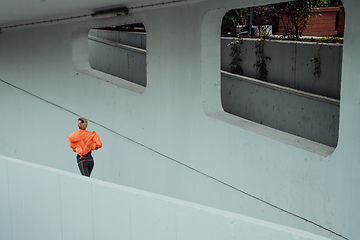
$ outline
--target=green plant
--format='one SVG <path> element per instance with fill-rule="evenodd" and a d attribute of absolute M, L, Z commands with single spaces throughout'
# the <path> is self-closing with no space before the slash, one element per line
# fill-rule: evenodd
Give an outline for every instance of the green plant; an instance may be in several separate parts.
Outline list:
<path fill-rule="evenodd" d="M 263 38 L 267 38 L 269 35 L 269 26 L 273 26 L 277 25 L 278 19 L 278 14 L 277 10 L 274 5 L 263 5 L 265 6 L 261 6 L 253 7 L 253 21 L 252 23 L 255 27 L 257 31 L 258 36 Z"/>
<path fill-rule="evenodd" d="M 254 68 L 256 65 L 256 67 L 257 76 L 260 80 L 267 81 L 267 77 L 268 71 L 266 67 L 266 60 L 271 60 L 271 58 L 267 56 L 264 55 L 264 50 L 263 52 L 264 46 L 264 41 L 266 41 L 262 39 L 255 44 L 256 52 L 255 50 L 256 58 L 256 63 L 254 64 Z"/>
<path fill-rule="evenodd" d="M 231 51 L 230 56 L 232 59 L 231 63 L 230 64 L 231 71 L 230 72 L 235 74 L 239 74 L 243 73 L 243 70 L 240 64 L 241 64 L 242 61 L 241 56 L 241 45 L 243 44 L 243 40 L 241 39 L 235 39 L 229 44 L 227 45 L 230 46 Z"/>
<path fill-rule="evenodd" d="M 317 42 L 324 43 L 336 43 L 340 41 L 340 38 L 339 37 L 327 36 L 329 37 L 324 37 L 316 40 Z"/>
<path fill-rule="evenodd" d="M 321 69 L 320 52 L 321 48 L 323 45 L 324 44 L 319 44 L 319 47 L 317 48 L 318 52 L 314 57 L 310 60 L 315 63 L 313 76 L 315 76 L 314 83 L 315 84 L 316 79 L 316 75 L 319 79 L 321 75 Z"/>
<path fill-rule="evenodd" d="M 246 18 L 247 20 L 249 14 L 247 8 L 242 8 L 244 9 L 234 9 L 227 12 L 223 18 L 221 28 L 221 33 L 222 35 L 226 35 L 237 36 L 236 27 L 238 25 L 246 25 Z"/>
<path fill-rule="evenodd" d="M 299 39 L 303 35 L 303 31 L 305 30 L 311 16 L 315 15 L 313 8 L 325 7 L 329 5 L 330 0 L 297 0 L 295 1 L 291 1 L 277 4 L 274 6 L 278 9 L 280 18 L 284 28 L 285 36 L 291 39 Z"/>
<path fill-rule="evenodd" d="M 320 78 L 321 72 L 321 66 L 320 57 L 316 56 L 315 56 L 310 60 L 313 61 L 315 64 L 313 76 L 317 76 L 316 75 Z"/>

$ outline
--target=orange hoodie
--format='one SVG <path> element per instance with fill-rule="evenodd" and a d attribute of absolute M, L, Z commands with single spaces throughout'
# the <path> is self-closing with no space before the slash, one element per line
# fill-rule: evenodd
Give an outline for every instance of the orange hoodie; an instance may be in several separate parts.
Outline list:
<path fill-rule="evenodd" d="M 95 132 L 95 131 L 91 132 L 84 130 L 79 129 L 79 130 L 73 132 L 67 137 L 67 141 L 71 142 L 70 143 L 70 147 L 74 150 L 73 151 L 80 155 L 80 157 L 81 157 L 85 155 L 91 151 L 93 151 L 98 148 L 102 148 L 102 142 L 101 142 L 99 137 Z"/>

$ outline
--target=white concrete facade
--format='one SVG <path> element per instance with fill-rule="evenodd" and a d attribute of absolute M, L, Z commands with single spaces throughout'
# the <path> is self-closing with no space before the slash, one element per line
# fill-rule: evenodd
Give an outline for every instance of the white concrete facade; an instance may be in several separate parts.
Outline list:
<path fill-rule="evenodd" d="M 222 70 L 221 81 L 221 103 L 224 111 L 257 123 L 332 147 L 336 147 L 338 142 L 339 110 L 340 100 L 326 97 L 274 84 L 243 76 L 235 75 Z M 136 42 L 141 42 L 145 34 L 138 34 L 103 30 L 99 31 L 91 30 L 91 34 L 97 33 L 100 37 L 89 36 L 89 60 L 91 68 L 138 84 L 146 87 L 146 51 L 132 46 L 141 46 Z M 338 72 L 339 68 L 337 58 L 338 50 L 326 54 L 330 56 L 335 55 L 335 64 L 324 66 L 322 71 L 328 76 Z M 321 89 L 325 93 L 333 92 L 331 80 L 325 77 Z M 277 68 L 284 68 L 285 63 L 291 59 L 276 59 L 272 57 L 272 61 L 279 62 Z M 221 66 L 223 66 L 224 58 L 229 55 L 229 50 L 224 55 L 224 46 L 222 37 L 221 58 Z M 122 43 L 122 36 L 128 36 L 134 39 L 134 43 L 129 42 L 125 44 Z M 340 78 L 334 87 L 339 97 Z M 312 78 L 312 73 L 308 73 L 303 79 Z M 275 53 L 279 58 L 283 55 L 280 51 Z M 284 79 L 291 80 L 292 76 L 283 76 Z M 249 61 L 246 56 L 244 62 Z M 293 62 L 301 62 L 294 59 Z M 251 61 L 246 65 L 252 65 Z M 314 80 L 309 79 L 308 83 Z M 305 60 L 309 62 L 310 58 Z"/>
<path fill-rule="evenodd" d="M 80 115 L 91 119 L 88 130 L 96 130 L 103 142 L 103 148 L 93 154 L 95 161 L 94 178 L 212 207 L 301 230 L 332 239 L 347 239 L 356 240 L 360 234 L 360 211 L 358 200 L 360 196 L 359 152 L 360 132 L 358 122 L 360 111 L 358 64 L 360 56 L 360 46 L 357 40 L 360 36 L 359 13 L 360 2 L 353 0 L 343 0 L 346 11 L 346 22 L 340 103 L 339 141 L 336 149 L 311 142 L 225 113 L 221 107 L 220 92 L 220 26 L 222 18 L 228 9 L 271 3 L 277 1 L 260 1 L 211 0 L 202 2 L 190 1 L 139 10 L 126 16 L 102 20 L 80 19 L 67 22 L 47 23 L 3 30 L 0 34 L 0 154 L 38 164 L 78 174 L 75 157 L 66 140 L 67 135 L 76 129 L 76 117 Z M 105 26 L 127 24 L 141 21 L 147 29 L 147 84 L 146 88 L 91 70 L 88 63 L 87 34 L 91 28 Z M 247 237 L 240 232 L 233 235 L 241 239 Z M 213 179 L 215 178 L 232 186 L 234 189 Z M 30 182 L 31 176 L 23 176 L 26 182 Z M 23 178 L 8 171 L 9 176 Z M 34 176 L 37 171 L 24 171 Z"/>

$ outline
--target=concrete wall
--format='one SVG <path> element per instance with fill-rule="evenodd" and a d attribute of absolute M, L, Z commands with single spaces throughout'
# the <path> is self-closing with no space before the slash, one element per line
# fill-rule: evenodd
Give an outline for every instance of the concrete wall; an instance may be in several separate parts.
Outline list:
<path fill-rule="evenodd" d="M 146 33 L 140 32 L 128 32 L 116 31 L 97 29 L 91 29 L 89 32 L 89 36 L 97 37 L 103 39 L 109 40 L 115 42 L 120 43 L 134 47 L 139 48 L 146 50 Z"/>
<path fill-rule="evenodd" d="M 251 78 L 229 74 L 224 72 L 221 77 L 222 105 L 225 111 L 240 117 L 289 133 L 320 143 L 334 147 L 336 147 L 338 139 L 339 113 L 339 101 L 305 93 L 279 86 L 257 81 Z M 146 52 L 113 42 L 107 39 L 113 39 L 113 35 L 117 36 L 114 31 L 108 31 L 109 35 L 103 30 L 103 38 L 89 36 L 89 50 L 90 64 L 92 68 L 108 73 L 112 75 L 124 78 L 146 87 Z M 92 35 L 99 35 L 96 30 L 91 30 Z M 127 71 L 129 66 L 133 66 L 133 71 Z M 222 62 L 229 62 L 229 59 L 222 58 Z M 137 34 L 129 33 L 128 35 L 132 36 Z M 138 59 L 132 62 L 128 59 Z M 222 39 L 222 47 L 223 43 L 227 39 Z M 255 41 L 251 41 L 253 45 Z"/>
<path fill-rule="evenodd" d="M 40 239 L 74 239 L 78 240 L 87 239 L 99 240 L 110 239 L 138 240 L 143 239 L 171 240 L 206 239 L 256 239 L 279 240 L 328 240 L 326 238 L 295 229 L 204 206 L 122 186 L 88 178 L 58 170 L 5 157 L 0 155 L 0 212 L 0 238 L 8 240 Z"/>
<path fill-rule="evenodd" d="M 333 147 L 336 147 L 338 139 L 339 113 L 339 101 L 334 99 L 303 92 L 278 85 L 271 84 L 242 76 L 230 74 L 223 72 L 221 78 L 221 102 L 225 112 L 292 134 L 323 144 Z M 89 36 L 89 50 L 90 64 L 92 68 L 108 73 L 112 75 L 124 78 L 146 87 L 146 54 L 145 50 L 135 49 L 126 45 L 119 44 L 110 40 L 112 35 L 116 35 L 114 31 L 110 31 L 109 37 L 104 33 L 103 35 L 106 39 Z M 128 35 L 135 35 L 132 32 Z"/>
<path fill-rule="evenodd" d="M 101 38 L 89 36 L 89 40 L 88 44 L 89 48 L 89 61 L 91 68 L 100 71 L 104 72 L 140 85 L 146 87 L 146 50 L 119 43 Z"/>
<path fill-rule="evenodd" d="M 76 129 L 76 120 L 78 115 L 90 118 L 89 130 L 96 130 L 103 142 L 103 148 L 93 153 L 95 164 L 93 178 L 152 192 L 200 204 L 299 229 L 333 239 L 344 239 L 326 229 L 350 239 L 356 239 L 360 235 L 359 222 L 360 211 L 357 200 L 360 196 L 360 152 L 358 146 L 360 139 L 360 129 L 358 125 L 360 115 L 358 69 L 360 47 L 357 40 L 360 36 L 359 15 L 357 11 L 360 5 L 359 1 L 345 0 L 346 22 L 340 106 L 339 140 L 336 149 L 266 127 L 226 113 L 221 106 L 220 41 L 220 25 L 223 16 L 228 9 L 265 3 L 263 1 L 210 0 L 202 3 L 182 2 L 182 6 L 152 8 L 117 18 L 37 25 L 0 32 L 0 123 L 1 129 L 0 150 L 3 155 L 79 174 L 76 164 L 75 156 L 66 140 L 67 135 Z M 88 32 L 93 28 L 132 23 L 143 22 L 147 31 L 147 88 L 92 70 L 89 63 Z M 308 221 L 312 221 L 325 228 L 319 227 Z M 275 206 L 287 211 L 281 211 Z"/>
<path fill-rule="evenodd" d="M 311 94 L 272 84 L 246 77 L 223 72 L 221 84 L 222 104 L 225 111 L 240 117 L 289 133 L 320 143 L 330 146 L 336 147 L 338 140 L 339 112 L 339 101 L 329 98 L 322 97 L 318 95 Z"/>
<path fill-rule="evenodd" d="M 274 83 L 283 86 L 336 99 L 340 99 L 341 72 L 342 66 L 342 45 L 336 44 L 284 41 L 277 41 L 273 40 L 264 42 L 264 56 L 272 58 L 266 61 L 268 73 L 267 82 Z M 90 39 L 100 41 L 103 39 L 139 48 L 146 49 L 146 33 L 118 32 L 119 31 L 101 30 L 94 29 L 89 32 Z M 241 66 L 244 71 L 242 75 L 254 78 L 258 78 L 256 68 L 254 65 L 257 61 L 255 53 L 257 49 L 255 46 L 259 39 L 242 39 L 240 47 L 242 61 Z M 230 56 L 231 50 L 229 45 L 235 38 L 221 38 L 221 69 L 228 72 L 231 72 L 230 63 L 232 59 Z M 101 58 L 95 63 L 95 55 L 92 54 L 92 46 L 95 44 L 91 41 L 89 46 L 90 48 L 90 61 L 92 66 L 98 64 L 106 64 L 106 59 Z M 315 62 L 311 59 L 318 57 L 320 64 L 320 78 L 315 72 Z M 103 54 L 106 56 L 115 54 L 112 49 L 106 50 L 102 48 L 97 54 Z M 97 70 L 102 70 L 113 66 L 104 66 Z M 115 60 L 113 56 L 110 60 L 111 64 Z M 108 45 L 117 46 L 108 41 Z M 142 61 L 136 64 L 142 67 Z M 91 38 L 92 35 L 99 38 Z M 117 70 L 113 70 L 109 72 L 117 72 Z M 117 76 L 122 77 L 122 75 L 114 74 Z M 147 61 L 144 57 L 143 62 Z M 116 55 L 122 55 L 117 53 Z"/>
<path fill-rule="evenodd" d="M 341 74 L 342 64 L 343 46 L 339 44 L 334 44 L 285 41 L 278 41 L 272 40 L 263 42 L 264 56 L 270 57 L 272 60 L 266 60 L 266 67 L 268 71 L 267 81 L 273 83 L 292 88 L 337 99 L 340 99 Z M 241 65 L 243 69 L 243 75 L 248 77 L 257 78 L 256 67 L 253 66 L 257 62 L 255 51 L 257 51 L 256 44 L 259 40 L 255 39 L 243 39 L 242 43 L 240 47 L 242 61 Z M 223 38 L 221 45 L 221 68 L 226 71 L 230 71 L 230 65 L 231 59 L 230 55 L 231 51 L 228 44 L 232 42 L 234 38 Z M 319 57 L 321 67 L 320 77 L 314 75 L 315 69 L 315 62 L 311 60 L 315 57 Z"/>

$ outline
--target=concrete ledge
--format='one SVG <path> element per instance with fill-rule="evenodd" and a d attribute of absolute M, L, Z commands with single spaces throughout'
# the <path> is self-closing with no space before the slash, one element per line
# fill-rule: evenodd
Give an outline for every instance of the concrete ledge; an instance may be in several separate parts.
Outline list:
<path fill-rule="evenodd" d="M 220 210 L 143 191 L 98 180 L 6 157 L 0 155 L 0 189 L 1 193 L 0 204 L 0 239 L 37 239 L 41 240 L 50 239 L 129 239 L 136 240 L 140 239 L 175 240 L 201 239 L 214 240 L 222 239 L 285 240 L 329 240 L 323 237 L 299 230 Z M 83 231 L 85 225 L 87 230 Z"/>
<path fill-rule="evenodd" d="M 89 36 L 88 39 L 101 43 L 106 44 L 110 46 L 121 48 L 125 50 L 126 50 L 139 53 L 142 54 L 146 55 L 146 50 L 140 48 L 134 47 L 120 43 L 109 40 L 104 39 L 102 38 L 91 36 Z"/>
<path fill-rule="evenodd" d="M 340 103 L 340 100 L 335 99 L 319 95 L 306 92 L 275 84 L 252 78 L 240 75 L 230 73 L 226 71 L 221 71 L 222 75 L 223 76 L 232 78 L 237 79 L 240 81 L 251 83 L 251 84 L 261 86 L 259 87 L 264 87 L 275 90 L 288 93 L 299 96 L 299 97 L 303 97 L 330 104 L 335 105 L 339 107 Z"/>
<path fill-rule="evenodd" d="M 89 37 L 97 37 L 101 39 L 104 39 L 130 46 L 137 48 L 144 49 L 145 51 L 146 47 L 146 32 L 138 32 L 116 31 L 112 30 L 96 29 L 91 29 L 89 32 Z"/>
<path fill-rule="evenodd" d="M 339 126 L 339 115 L 340 101 L 338 100 L 304 92 L 242 76 L 224 72 L 222 72 L 222 81 L 221 88 L 223 109 L 227 112 L 246 119 L 316 142 L 333 147 L 337 146 Z"/>
<path fill-rule="evenodd" d="M 147 82 L 147 73 L 146 50 L 131 46 L 109 40 L 103 39 L 96 37 L 89 36 L 89 60 L 91 68 L 98 70 L 103 72 L 140 85 L 146 88 Z"/>

